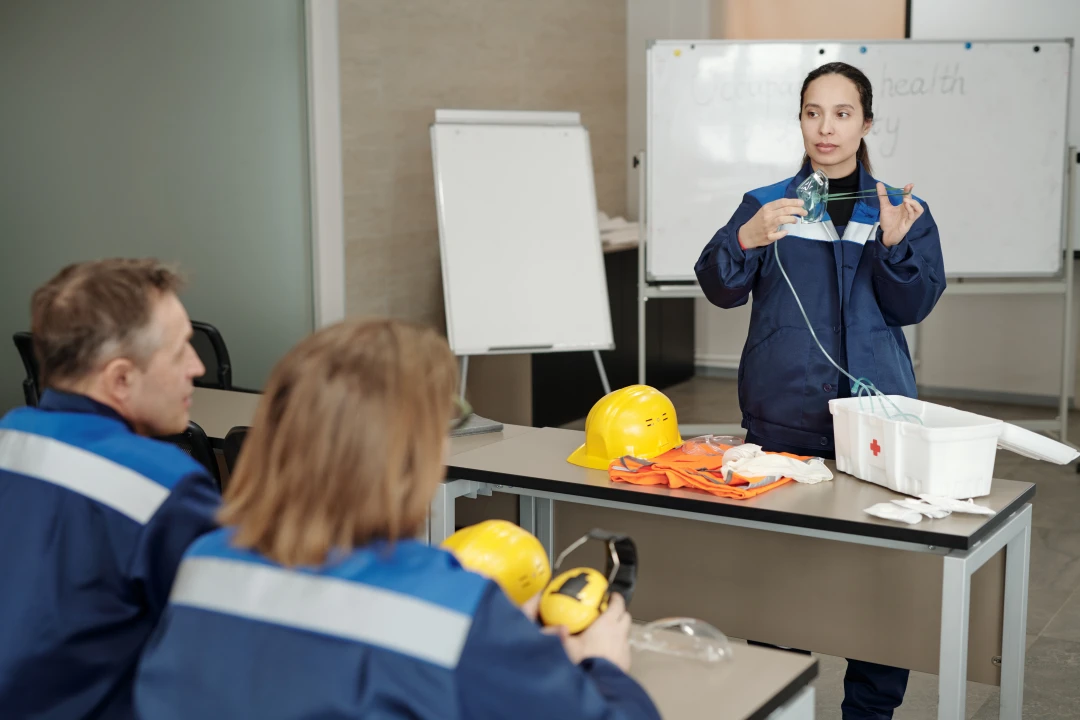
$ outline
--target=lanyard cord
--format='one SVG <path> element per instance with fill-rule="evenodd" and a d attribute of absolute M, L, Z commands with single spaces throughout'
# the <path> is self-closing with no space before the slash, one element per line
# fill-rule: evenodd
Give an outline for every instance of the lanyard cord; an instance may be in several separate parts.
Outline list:
<path fill-rule="evenodd" d="M 863 190 L 844 193 L 823 194 L 823 201 L 827 201 L 841 199 L 865 199 L 881 196 L 876 190 Z M 886 191 L 885 196 L 909 196 L 909 193 L 900 190 L 896 192 Z"/>
<path fill-rule="evenodd" d="M 861 399 L 869 398 L 872 412 L 875 397 L 881 404 L 881 409 L 886 418 L 923 424 L 922 419 L 916 415 L 904 412 L 887 396 L 877 389 L 872 382 L 865 378 L 856 378 L 838 364 L 827 352 L 818 338 L 798 295 L 780 259 L 779 247 L 780 241 L 776 240 L 773 244 L 777 264 L 794 298 L 815 343 L 821 352 L 838 371 L 852 381 L 851 391 L 860 398 L 860 409 L 862 405 Z M 891 406 L 895 413 L 890 413 L 885 403 Z"/>

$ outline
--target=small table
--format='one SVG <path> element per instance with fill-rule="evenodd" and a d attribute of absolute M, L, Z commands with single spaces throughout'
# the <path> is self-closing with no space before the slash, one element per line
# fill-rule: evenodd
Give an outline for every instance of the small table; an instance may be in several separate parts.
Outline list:
<path fill-rule="evenodd" d="M 818 661 L 811 656 L 737 644 L 729 661 L 713 664 L 637 650 L 633 650 L 631 674 L 648 692 L 665 720 L 813 720 L 815 710 L 813 680 L 818 676 Z"/>

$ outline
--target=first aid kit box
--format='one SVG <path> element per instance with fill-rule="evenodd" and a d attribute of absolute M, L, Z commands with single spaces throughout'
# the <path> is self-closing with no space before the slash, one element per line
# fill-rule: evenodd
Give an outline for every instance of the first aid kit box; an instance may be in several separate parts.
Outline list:
<path fill-rule="evenodd" d="M 828 403 L 833 417 L 837 470 L 911 496 L 926 494 L 959 499 L 982 497 L 990 494 L 997 448 L 1001 447 L 1031 458 L 1064 465 L 1080 457 L 1080 453 L 1069 446 L 1000 420 L 902 396 L 863 397 L 833 399 Z"/>

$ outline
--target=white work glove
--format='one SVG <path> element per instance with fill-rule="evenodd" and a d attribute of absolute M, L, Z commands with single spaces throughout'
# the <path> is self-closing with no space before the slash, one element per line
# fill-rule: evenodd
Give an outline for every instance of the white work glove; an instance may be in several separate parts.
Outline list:
<path fill-rule="evenodd" d="M 789 477 L 800 483 L 815 484 L 833 479 L 833 475 L 820 458 L 814 458 L 804 461 L 782 455 L 765 453 L 750 457 L 744 457 L 728 462 L 728 453 L 725 453 L 723 471 L 726 475 L 729 470 L 745 477 Z M 729 453 L 740 448 L 733 448 Z"/>
<path fill-rule="evenodd" d="M 893 500 L 892 502 L 897 505 L 908 510 L 913 510 L 932 519 L 941 519 L 950 515 L 950 510 L 912 498 L 903 498 L 905 499 Z"/>
<path fill-rule="evenodd" d="M 760 445 L 754 444 L 742 444 L 730 448 L 723 453 L 722 469 L 725 473 L 729 465 L 734 462 L 760 456 L 764 454 Z"/>
<path fill-rule="evenodd" d="M 902 522 L 913 525 L 921 522 L 923 515 L 918 511 L 905 508 L 890 502 L 882 502 L 874 505 L 864 510 L 864 512 L 883 519 Z"/>
<path fill-rule="evenodd" d="M 924 516 L 934 519 L 941 519 L 947 517 L 953 512 L 953 508 L 965 508 L 960 512 L 965 512 L 981 514 L 994 514 L 989 509 L 974 505 L 969 501 L 958 501 L 945 498 L 938 498 L 922 494 L 919 499 L 911 498 L 895 499 L 888 503 L 880 503 L 864 510 L 869 514 L 885 519 L 894 520 L 911 524 L 917 524 Z"/>
<path fill-rule="evenodd" d="M 920 494 L 919 498 L 931 505 L 954 512 L 962 513 L 986 515 L 992 516 L 997 513 L 989 508 L 975 504 L 972 500 L 959 500 L 925 494 Z"/>

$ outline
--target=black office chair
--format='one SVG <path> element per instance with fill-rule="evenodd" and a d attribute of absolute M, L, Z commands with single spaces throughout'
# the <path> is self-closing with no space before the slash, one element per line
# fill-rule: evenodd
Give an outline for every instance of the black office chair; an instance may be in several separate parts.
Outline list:
<path fill-rule="evenodd" d="M 16 332 L 13 336 L 13 340 L 24 366 L 26 373 L 26 377 L 23 381 L 23 394 L 27 406 L 36 406 L 40 398 L 41 390 L 39 368 L 33 347 L 32 335 L 28 332 Z"/>
<path fill-rule="evenodd" d="M 230 474 L 234 472 L 243 443 L 250 428 L 245 426 L 240 426 L 232 428 L 228 431 L 224 439 L 222 448 L 226 466 Z"/>
<path fill-rule="evenodd" d="M 176 445 L 206 468 L 220 491 L 222 484 L 219 468 L 212 444 L 201 427 L 193 421 L 189 421 L 187 430 L 180 434 L 158 438 L 159 439 Z"/>
<path fill-rule="evenodd" d="M 224 340 L 219 331 L 212 325 L 204 322 L 192 321 L 193 334 L 191 343 L 206 369 L 205 374 L 194 380 L 194 384 L 199 387 L 227 390 L 233 390 L 230 357 Z"/>

